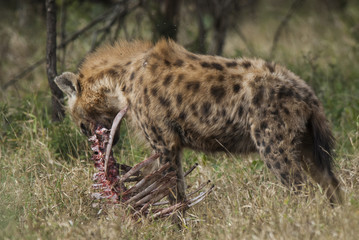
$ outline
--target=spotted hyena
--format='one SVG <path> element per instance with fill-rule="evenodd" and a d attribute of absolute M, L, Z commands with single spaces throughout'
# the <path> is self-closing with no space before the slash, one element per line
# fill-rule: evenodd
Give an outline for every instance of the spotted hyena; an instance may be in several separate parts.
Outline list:
<path fill-rule="evenodd" d="M 310 87 L 300 78 L 284 67 L 259 59 L 231 59 L 215 56 L 193 54 L 171 40 L 161 40 L 155 45 L 144 41 L 124 42 L 102 47 L 87 56 L 77 74 L 67 72 L 56 78 L 56 83 L 68 96 L 69 110 L 73 119 L 85 134 L 89 135 L 94 123 L 101 123 L 109 128 L 115 115 L 128 104 L 127 118 L 134 128 L 140 130 L 155 152 L 161 153 L 161 163 L 170 162 L 178 177 L 176 197 L 179 201 L 185 198 L 185 186 L 181 161 L 182 150 L 186 148 L 207 152 L 228 152 L 233 154 L 258 152 L 268 168 L 286 185 L 298 189 L 305 181 L 305 171 L 325 189 L 331 202 L 338 202 L 340 198 L 339 183 L 332 171 L 332 153 L 334 140 L 320 102 Z"/>

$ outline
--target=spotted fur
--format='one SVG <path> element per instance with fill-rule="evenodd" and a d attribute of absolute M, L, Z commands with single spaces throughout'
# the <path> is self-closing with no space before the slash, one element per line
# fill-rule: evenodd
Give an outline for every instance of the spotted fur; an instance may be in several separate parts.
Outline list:
<path fill-rule="evenodd" d="M 304 170 L 326 189 L 331 202 L 338 202 L 340 198 L 339 183 L 332 171 L 332 152 L 334 141 L 322 107 L 317 98 L 309 86 L 297 76 L 283 67 L 260 59 L 229 59 L 217 56 L 200 55 L 191 53 L 172 41 L 162 40 L 154 45 L 147 42 L 121 42 L 112 46 L 104 46 L 88 56 L 83 63 L 78 74 L 65 73 L 56 79 L 57 84 L 69 97 L 69 110 L 73 119 L 85 132 L 89 132 L 92 123 L 98 122 L 109 126 L 116 113 L 127 105 L 129 106 L 127 117 L 133 127 L 141 132 L 155 152 L 162 153 L 161 161 L 171 163 L 178 176 L 177 193 L 178 199 L 183 199 L 185 187 L 181 162 L 182 149 L 187 148 L 207 152 L 229 152 L 234 154 L 258 152 L 270 170 L 286 185 L 297 189 L 306 182 Z"/>

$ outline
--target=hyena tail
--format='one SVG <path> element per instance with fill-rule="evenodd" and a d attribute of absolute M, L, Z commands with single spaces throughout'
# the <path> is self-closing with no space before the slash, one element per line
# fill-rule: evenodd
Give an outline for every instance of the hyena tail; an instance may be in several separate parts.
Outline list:
<path fill-rule="evenodd" d="M 342 196 L 339 182 L 332 170 L 333 164 L 333 158 L 334 138 L 328 122 L 324 114 L 323 110 L 317 109 L 318 110 L 313 112 L 308 122 L 308 129 L 311 136 L 312 142 L 312 163 L 308 164 L 309 172 L 313 179 L 319 183 L 327 192 L 327 196 L 332 204 L 342 202 Z"/>

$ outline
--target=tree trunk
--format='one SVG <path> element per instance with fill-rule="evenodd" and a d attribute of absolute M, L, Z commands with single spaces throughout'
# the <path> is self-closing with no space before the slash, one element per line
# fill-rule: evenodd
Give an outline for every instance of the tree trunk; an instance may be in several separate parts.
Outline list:
<path fill-rule="evenodd" d="M 63 94 L 61 90 L 57 86 L 54 81 L 57 74 L 56 65 L 56 5 L 55 0 L 46 0 L 46 6 L 47 18 L 46 23 L 47 33 L 46 56 L 46 67 L 48 80 L 52 95 L 52 120 L 56 122 L 62 120 L 64 116 L 64 109 L 61 103 L 63 98 Z"/>
<path fill-rule="evenodd" d="M 162 30 L 164 31 L 160 33 L 160 35 L 175 40 L 177 39 L 177 33 L 179 22 L 180 8 L 180 4 L 181 0 L 166 0 L 165 3 L 164 21 L 165 21 L 167 27 Z"/>

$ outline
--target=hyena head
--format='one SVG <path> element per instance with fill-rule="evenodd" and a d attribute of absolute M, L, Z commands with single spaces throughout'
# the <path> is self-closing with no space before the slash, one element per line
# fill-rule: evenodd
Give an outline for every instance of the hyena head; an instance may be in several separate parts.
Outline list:
<path fill-rule="evenodd" d="M 104 85 L 100 87 L 99 86 L 86 84 L 86 82 L 82 82 L 79 76 L 70 72 L 66 72 L 55 78 L 55 82 L 58 86 L 68 97 L 68 111 L 70 114 L 72 119 L 85 135 L 88 136 L 92 135 L 96 124 L 100 124 L 109 129 L 111 128 L 112 121 L 122 106 L 126 106 L 126 103 L 121 104 L 119 101 L 118 95 Z M 118 134 L 115 135 L 115 143 L 117 139 Z"/>

